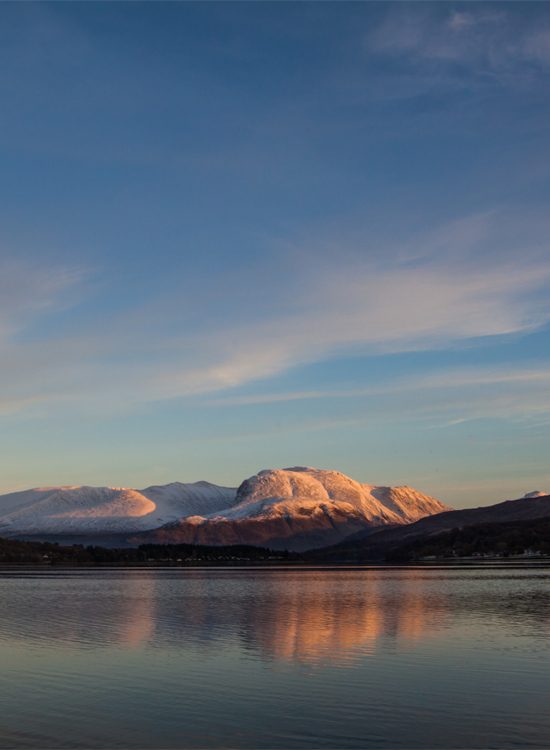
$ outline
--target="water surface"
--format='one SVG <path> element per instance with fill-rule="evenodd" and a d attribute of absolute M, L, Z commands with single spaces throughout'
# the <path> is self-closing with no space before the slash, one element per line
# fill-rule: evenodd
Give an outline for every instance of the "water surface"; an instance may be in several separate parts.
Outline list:
<path fill-rule="evenodd" d="M 548 748 L 550 744 L 550 569 L 413 569 L 380 568 L 376 569 L 214 569 L 26 571 L 0 573 L 0 748 L 107 748 Z"/>

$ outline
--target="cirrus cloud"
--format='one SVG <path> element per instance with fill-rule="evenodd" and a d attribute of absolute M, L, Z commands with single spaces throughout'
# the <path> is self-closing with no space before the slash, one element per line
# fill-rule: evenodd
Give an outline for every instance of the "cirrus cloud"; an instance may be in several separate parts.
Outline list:
<path fill-rule="evenodd" d="M 336 256 L 333 251 L 311 264 L 307 250 L 281 261 L 283 271 L 259 281 L 264 304 L 257 308 L 258 293 L 247 297 L 245 283 L 238 297 L 230 283 L 224 293 L 223 315 L 211 314 L 207 303 L 202 304 L 200 330 L 193 329 L 184 318 L 176 335 L 171 315 L 158 313 L 155 327 L 144 327 L 142 305 L 113 315 L 107 330 L 102 319 L 66 336 L 20 337 L 23 327 L 66 303 L 68 290 L 78 286 L 81 277 L 73 271 L 34 269 L 16 281 L 17 291 L 6 295 L 1 310 L 4 338 L 0 343 L 3 410 L 37 410 L 68 402 L 71 408 L 131 409 L 145 402 L 219 392 L 282 374 L 293 368 L 342 355 L 376 356 L 391 353 L 452 348 L 460 343 L 482 338 L 526 334 L 543 326 L 550 321 L 550 307 L 545 291 L 550 281 L 550 257 L 540 241 L 546 223 L 531 224 L 532 236 L 525 235 L 524 244 L 518 248 L 517 235 L 505 214 L 492 212 L 457 221 L 418 238 L 363 256 L 360 246 Z"/>

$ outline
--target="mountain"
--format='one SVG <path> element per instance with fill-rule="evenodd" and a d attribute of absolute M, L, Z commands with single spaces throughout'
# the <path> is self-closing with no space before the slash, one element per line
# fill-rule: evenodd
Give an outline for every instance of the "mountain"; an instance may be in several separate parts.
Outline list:
<path fill-rule="evenodd" d="M 227 508 L 235 501 L 236 489 L 218 486 L 207 482 L 198 482 L 190 484 L 176 482 L 162 486 L 153 486 L 143 489 L 78 486 L 47 487 L 28 490 L 0 496 L 0 537 L 49 537 L 53 536 L 122 535 L 144 530 L 157 528 L 163 524 L 188 515 L 207 514 Z"/>
<path fill-rule="evenodd" d="M 393 548 L 386 555 L 387 560 L 393 562 L 404 562 L 429 559 L 476 557 L 502 557 L 519 556 L 532 558 L 546 556 L 550 556 L 550 516 L 541 518 L 493 523 L 482 523 L 455 529 L 426 537 L 421 537 Z"/>
<path fill-rule="evenodd" d="M 336 543 L 357 532 L 371 532 L 381 526 L 394 526 L 411 523 L 425 516 L 447 510 L 442 503 L 409 487 L 380 487 L 359 483 L 339 472 L 302 467 L 278 470 L 265 470 L 244 481 L 238 489 L 218 486 L 204 481 L 191 484 L 176 483 L 151 486 L 144 489 L 78 486 L 44 487 L 0 496 L 0 537 L 55 540 L 61 542 L 119 546 L 149 543 L 182 543 L 212 545 L 250 544 L 281 549 L 301 550 Z"/>
<path fill-rule="evenodd" d="M 167 524 L 153 531 L 137 534 L 131 538 L 131 543 L 184 543 L 210 545 L 249 544 L 299 551 L 337 542 L 356 532 L 370 532 L 381 526 L 408 524 L 428 515 L 445 511 L 448 506 L 407 486 L 391 488 L 362 484 L 337 471 L 320 470 L 308 467 L 293 467 L 279 470 L 275 469 L 265 470 L 246 480 L 238 488 L 234 505 L 223 510 L 191 516 Z"/>
<path fill-rule="evenodd" d="M 312 551 L 310 555 L 312 559 L 323 561 L 355 562 L 371 560 L 381 560 L 395 556 L 395 552 L 401 547 L 422 542 L 434 541 L 439 535 L 455 530 L 486 524 L 500 524 L 550 518 L 550 495 L 539 491 L 531 492 L 519 499 L 506 501 L 493 505 L 461 510 L 452 510 L 424 518 L 405 527 L 386 529 L 367 536 L 364 532 L 353 535 L 341 543 L 328 548 Z"/>

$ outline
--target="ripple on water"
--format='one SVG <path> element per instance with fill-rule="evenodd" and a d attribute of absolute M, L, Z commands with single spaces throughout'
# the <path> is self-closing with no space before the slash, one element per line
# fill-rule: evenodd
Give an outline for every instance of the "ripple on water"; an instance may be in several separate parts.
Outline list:
<path fill-rule="evenodd" d="M 550 571 L 383 569 L 342 570 L 119 570 L 12 573 L 0 576 L 0 635 L 1 747 L 162 748 L 190 747 L 295 748 L 404 748 L 545 747 L 550 736 L 550 717 L 545 705 L 548 693 L 550 616 Z"/>

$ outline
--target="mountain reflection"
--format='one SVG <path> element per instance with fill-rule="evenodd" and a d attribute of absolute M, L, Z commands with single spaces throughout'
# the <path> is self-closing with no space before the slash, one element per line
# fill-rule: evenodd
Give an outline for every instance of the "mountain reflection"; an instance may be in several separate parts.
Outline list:
<path fill-rule="evenodd" d="M 424 570 L 203 570 L 176 569 L 36 573 L 0 577 L 0 594 L 3 604 L 0 614 L 0 641 L 13 645 L 48 642 L 67 649 L 94 649 L 141 650 L 156 648 L 184 651 L 212 659 L 236 651 L 279 664 L 330 664 L 344 666 L 359 658 L 410 647 L 435 638 L 445 630 L 446 637 L 476 623 L 498 620 L 501 628 L 536 633 L 547 628 L 547 600 L 533 594 L 511 598 L 502 596 L 514 574 L 443 572 Z"/>
<path fill-rule="evenodd" d="M 381 578 L 375 573 L 364 572 L 360 586 L 355 577 L 340 579 L 321 573 L 309 578 L 305 586 L 283 588 L 273 585 L 271 593 L 273 607 L 267 613 L 264 602 L 253 603 L 246 615 L 248 640 L 274 659 L 310 663 L 326 661 L 344 663 L 360 655 L 372 653 L 383 639 L 388 644 L 420 638 L 441 624 L 441 611 L 445 608 L 440 596 L 435 602 L 433 596 L 423 589 L 421 579 L 411 588 L 415 575 L 396 581 Z"/>
<path fill-rule="evenodd" d="M 129 597 L 126 617 L 122 617 L 117 642 L 129 648 L 139 647 L 151 640 L 154 636 L 156 625 L 155 619 L 156 583 L 154 574 L 138 579 L 134 579 L 129 583 L 134 595 Z"/>
<path fill-rule="evenodd" d="M 395 575 L 381 575 L 376 571 L 221 571 L 157 571 L 151 570 L 69 576 L 49 575 L 34 583 L 32 597 L 25 595 L 25 587 L 32 582 L 23 578 L 18 597 L 0 614 L 0 637 L 49 639 L 78 647 L 145 648 L 152 645 L 174 648 L 205 646 L 211 655 L 218 648 L 235 647 L 253 651 L 271 661 L 344 664 L 362 655 L 372 654 L 381 643 L 388 648 L 428 636 L 447 622 L 451 610 L 445 594 L 420 572 L 409 571 Z"/>

